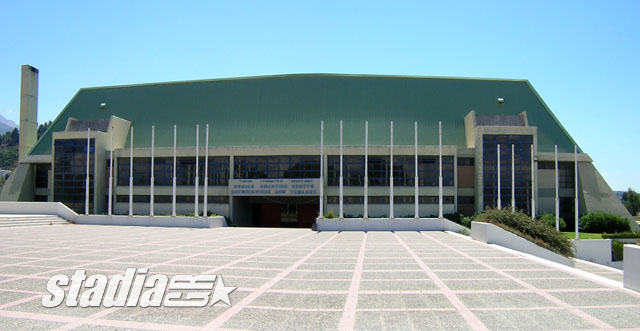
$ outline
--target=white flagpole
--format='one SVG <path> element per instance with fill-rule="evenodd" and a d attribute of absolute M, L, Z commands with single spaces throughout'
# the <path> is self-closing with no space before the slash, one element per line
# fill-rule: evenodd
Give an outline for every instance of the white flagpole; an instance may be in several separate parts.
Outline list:
<path fill-rule="evenodd" d="M 152 126 L 151 148 L 151 159 L 150 180 L 150 216 L 154 216 L 154 180 L 155 182 L 154 175 L 154 146 L 155 132 L 155 128 L 156 127 Z"/>
<path fill-rule="evenodd" d="M 498 188 L 497 199 L 497 208 L 500 209 L 502 208 L 501 203 L 501 171 L 500 166 L 501 162 L 500 157 L 500 144 L 497 144 L 497 184 Z"/>
<path fill-rule="evenodd" d="M 108 216 L 112 216 L 112 206 L 113 184 L 113 127 L 111 127 L 110 134 L 110 156 L 109 177 L 108 199 Z"/>
<path fill-rule="evenodd" d="M 438 216 L 439 218 L 443 218 L 443 187 L 442 166 L 442 130 L 441 121 L 439 121 L 439 212 Z"/>
<path fill-rule="evenodd" d="M 535 198 L 535 187 L 534 166 L 534 147 L 532 143 L 531 148 L 531 216 L 532 220 L 535 220 L 536 215 Z"/>
<path fill-rule="evenodd" d="M 172 216 L 176 217 L 176 148 L 177 150 L 176 141 L 177 128 L 175 124 L 174 127 L 174 140 L 173 167 L 173 171 L 172 192 Z"/>
<path fill-rule="evenodd" d="M 574 158 L 575 166 L 574 170 L 575 180 L 574 178 L 575 184 L 574 183 L 575 189 L 575 232 L 576 236 L 575 239 L 579 241 L 579 207 L 578 186 L 578 168 L 577 151 L 577 147 L 578 146 L 574 145 Z"/>
<path fill-rule="evenodd" d="M 390 184 L 389 182 L 390 187 L 389 200 L 390 213 L 389 217 L 394 219 L 394 194 L 393 189 L 394 185 L 393 170 L 394 170 L 393 165 L 393 121 L 391 121 L 390 124 Z"/>
<path fill-rule="evenodd" d="M 512 144 L 511 153 L 511 208 L 513 213 L 515 213 L 516 209 L 515 202 L 515 159 L 514 148 L 514 144 Z"/>
<path fill-rule="evenodd" d="M 555 150 L 555 207 L 556 225 L 556 229 L 559 233 L 560 230 L 559 217 L 559 187 L 558 166 L 558 158 L 557 145 L 554 146 Z"/>
<path fill-rule="evenodd" d="M 205 153 L 205 159 L 204 188 L 203 195 L 204 193 L 203 200 L 203 217 L 208 217 L 208 163 L 209 141 L 209 124 L 207 124 L 206 127 Z"/>
<path fill-rule="evenodd" d="M 194 217 L 198 217 L 198 206 L 199 200 L 198 202 L 199 196 L 198 192 L 199 178 L 199 172 L 198 174 L 199 167 L 199 163 L 198 165 L 199 159 L 199 126 L 197 123 L 196 128 L 196 142 L 195 163 L 195 184 L 194 182 L 195 192 L 194 213 Z"/>
<path fill-rule="evenodd" d="M 418 125 L 417 120 L 414 124 L 414 147 L 415 151 L 414 170 L 414 186 L 415 190 L 414 199 L 414 207 L 415 211 L 414 214 L 416 219 L 420 218 L 419 217 L 419 195 L 418 188 L 419 190 L 418 175 L 418 170 L 419 172 L 418 165 Z"/>
<path fill-rule="evenodd" d="M 343 184 L 344 186 L 343 179 L 343 122 L 341 119 L 340 124 L 340 161 L 340 165 L 339 186 L 339 218 L 343 218 Z"/>
<path fill-rule="evenodd" d="M 89 206 L 90 180 L 90 170 L 89 166 L 90 162 L 90 128 L 88 128 L 87 135 L 87 148 L 86 169 L 86 173 L 85 194 L 85 215 L 89 215 Z"/>
<path fill-rule="evenodd" d="M 365 219 L 368 218 L 368 121 L 365 121 L 365 158 L 364 163 L 365 161 L 364 176 L 364 214 L 363 216 Z"/>
<path fill-rule="evenodd" d="M 133 126 L 131 126 L 130 131 L 130 168 L 129 187 L 129 216 L 133 216 Z"/>
<path fill-rule="evenodd" d="M 323 154 L 324 144 L 323 145 L 324 137 L 324 122 L 322 119 L 321 123 L 320 142 L 320 172 L 319 176 L 320 180 L 319 195 L 319 218 L 324 218 L 324 207 L 323 209 L 324 200 L 323 198 L 324 194 L 323 190 L 324 186 L 324 179 L 323 172 L 324 170 L 323 161 L 324 152 Z"/>

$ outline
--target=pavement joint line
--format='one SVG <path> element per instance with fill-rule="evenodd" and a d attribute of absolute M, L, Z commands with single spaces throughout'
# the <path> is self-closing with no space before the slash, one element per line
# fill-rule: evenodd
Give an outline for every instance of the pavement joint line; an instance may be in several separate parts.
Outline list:
<path fill-rule="evenodd" d="M 419 232 L 424 236 L 460 254 L 462 254 L 475 260 L 479 263 L 485 265 L 494 271 L 506 277 L 527 288 L 532 290 L 537 294 L 545 298 L 560 307 L 566 308 L 575 315 L 592 324 L 600 328 L 609 329 L 613 329 L 613 327 L 607 323 L 569 304 L 550 294 L 546 291 L 538 288 L 511 275 L 503 271 L 474 258 L 462 251 L 433 237 L 430 235 L 423 232 Z"/>
<path fill-rule="evenodd" d="M 31 313 L 18 311 L 0 310 L 0 316 L 13 318 L 26 319 L 45 321 L 57 322 L 66 323 L 70 323 L 79 319 L 79 317 L 75 317 L 63 315 L 54 315 L 35 313 Z"/>
<path fill-rule="evenodd" d="M 617 273 L 622 275 L 623 274 L 623 270 L 618 269 L 608 266 L 603 265 L 588 261 L 576 258 L 575 260 L 577 263 L 581 263 L 586 264 L 592 267 L 599 269 L 603 272 L 608 272 Z"/>
<path fill-rule="evenodd" d="M 245 244 L 245 243 L 266 238 L 264 237 L 258 237 L 260 238 L 255 238 L 251 240 L 233 244 L 231 245 L 221 247 L 223 248 L 217 248 L 219 249 L 233 247 L 239 245 Z M 88 319 L 86 320 L 76 321 L 78 322 L 74 324 L 74 328 L 83 325 L 85 321 L 89 321 L 92 319 Z M 113 312 L 117 311 L 118 309 L 114 310 L 110 310 L 104 314 L 97 317 L 104 317 L 108 315 Z M 268 237 L 277 235 L 282 234 L 274 231 L 274 234 L 265 237 Z M 186 245 L 184 246 L 179 246 L 173 248 L 184 247 L 188 247 L 191 245 Z M 255 237 L 256 233 L 252 233 L 252 237 Z M 209 274 L 209 272 L 203 272 L 205 273 L 200 273 L 203 274 Z M 265 230 L 258 233 L 266 232 L 268 230 Z M 166 248 L 169 249 L 171 248 Z"/>
<path fill-rule="evenodd" d="M 271 288 L 266 290 L 265 289 L 265 293 L 291 294 L 310 295 L 330 295 L 343 294 L 347 294 L 350 292 L 347 290 L 302 290 L 280 289 L 275 289 Z M 252 289 L 257 291 L 257 288 Z"/>
<path fill-rule="evenodd" d="M 88 325 L 103 326 L 117 328 L 143 329 L 146 330 L 202 330 L 202 328 L 192 326 L 182 325 L 163 324 L 146 322 L 129 321 L 117 320 L 95 319 L 87 323 Z"/>
<path fill-rule="evenodd" d="M 457 312 L 456 308 L 360 308 L 356 310 L 359 312 Z"/>
<path fill-rule="evenodd" d="M 356 319 L 356 310 L 358 303 L 358 297 L 364 263 L 364 259 L 366 252 L 366 247 L 368 235 L 367 232 L 364 232 L 359 253 L 353 272 L 351 281 L 339 325 L 339 329 L 344 330 L 348 330 L 353 329 Z"/>
<path fill-rule="evenodd" d="M 62 330 L 71 330 L 88 322 L 105 316 L 110 314 L 123 308 L 120 307 L 110 307 L 97 312 L 88 316 L 82 318 L 70 323 L 63 326 L 58 329 Z"/>
<path fill-rule="evenodd" d="M 256 291 L 250 294 L 208 323 L 204 328 L 213 329 L 220 328 L 231 318 L 252 302 L 266 291 L 272 287 L 278 282 L 293 271 L 335 238 L 339 235 L 339 233 L 335 233 L 321 244 L 316 246 L 317 247 L 296 262 L 292 264 L 289 268 L 282 272 L 262 286 Z M 316 236 L 320 234 L 315 231 Z M 301 238 L 300 236 L 295 239 Z"/>
<path fill-rule="evenodd" d="M 19 293 L 28 294 L 32 294 L 36 295 L 37 294 L 41 296 L 47 294 L 46 292 L 42 292 L 23 290 L 5 289 L 0 288 L 0 292 L 4 292 Z"/>
<path fill-rule="evenodd" d="M 0 305 L 0 310 L 18 305 L 35 300 L 42 297 L 41 295 L 34 295 L 29 297 L 28 297 L 17 300 Z"/>
<path fill-rule="evenodd" d="M 244 308 L 249 309 L 274 310 L 281 311 L 290 311 L 313 312 L 342 312 L 344 309 L 336 308 L 307 308 L 285 307 L 264 306 L 260 305 L 248 305 Z"/>
<path fill-rule="evenodd" d="M 482 321 L 467 307 L 464 304 L 449 288 L 437 275 L 434 271 L 429 268 L 419 257 L 402 239 L 395 231 L 393 234 L 399 242 L 401 244 L 420 266 L 424 272 L 428 275 L 443 292 L 443 294 L 451 303 L 455 307 L 457 311 L 467 323 L 470 328 L 474 330 L 488 330 Z"/>

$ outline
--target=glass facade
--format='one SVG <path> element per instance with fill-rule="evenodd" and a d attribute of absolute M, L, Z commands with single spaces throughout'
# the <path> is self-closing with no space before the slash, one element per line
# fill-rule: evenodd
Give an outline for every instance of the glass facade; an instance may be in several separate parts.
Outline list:
<path fill-rule="evenodd" d="M 228 185 L 229 173 L 229 157 L 209 157 L 208 168 L 208 181 L 209 186 L 223 186 Z M 178 157 L 176 160 L 176 185 L 181 186 L 190 186 L 194 185 L 195 177 L 195 157 Z M 154 160 L 154 177 L 156 186 L 172 186 L 173 176 L 173 157 L 156 157 Z M 151 159 L 147 157 L 133 157 L 133 182 L 134 186 L 141 185 L 146 186 L 150 185 L 150 177 Z M 128 186 L 130 173 L 130 158 L 118 158 L 117 186 Z M 199 184 L 204 186 L 204 158 L 199 158 Z"/>
<path fill-rule="evenodd" d="M 54 201 L 63 203 L 78 213 L 84 213 L 85 209 L 85 200 L 86 196 L 85 187 L 86 183 L 87 151 L 87 139 L 57 139 L 54 144 Z M 94 168 L 95 143 L 94 139 L 90 139 L 90 144 L 89 151 L 90 155 L 89 170 L 89 209 L 93 212 L 94 192 Z"/>
<path fill-rule="evenodd" d="M 575 184 L 575 162 L 558 162 L 558 174 L 559 188 L 569 188 L 573 189 Z M 550 170 L 555 171 L 555 161 L 545 161 L 543 162 L 538 162 L 538 169 L 545 170 Z"/>
<path fill-rule="evenodd" d="M 504 207 L 511 205 L 511 167 L 512 161 L 511 146 L 514 145 L 515 195 L 516 209 L 524 211 L 526 213 L 530 213 L 531 189 L 531 155 L 530 149 L 533 142 L 533 135 L 483 135 L 483 187 L 484 207 L 488 206 L 493 207 L 497 206 L 498 183 L 497 172 L 497 145 L 500 144 L 501 205 Z"/>
<path fill-rule="evenodd" d="M 389 186 L 390 174 L 390 156 L 369 156 L 368 165 L 368 172 L 369 186 Z M 414 186 L 415 168 L 415 156 L 394 156 L 393 172 L 394 182 L 394 186 Z M 364 186 L 364 156 L 343 156 L 343 177 L 345 186 Z M 418 156 L 418 166 L 419 186 L 438 186 L 439 167 L 438 156 Z M 340 169 L 339 156 L 329 154 L 327 162 L 328 173 L 328 186 L 339 186 L 339 179 Z M 454 186 L 454 156 L 443 156 L 442 160 L 443 186 Z"/>
<path fill-rule="evenodd" d="M 49 175 L 48 173 L 51 168 L 51 164 L 36 164 L 35 167 L 35 187 L 38 188 L 48 188 L 48 181 Z"/>
<path fill-rule="evenodd" d="M 252 179 L 267 178 L 271 179 L 286 178 L 320 178 L 320 156 L 238 156 L 234 158 L 234 179 Z"/>

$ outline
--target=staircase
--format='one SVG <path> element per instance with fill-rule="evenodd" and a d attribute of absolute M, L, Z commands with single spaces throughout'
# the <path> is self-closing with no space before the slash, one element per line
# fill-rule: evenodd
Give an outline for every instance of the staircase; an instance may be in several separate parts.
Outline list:
<path fill-rule="evenodd" d="M 52 225 L 56 225 L 71 224 L 64 219 L 56 215 L 18 215 L 14 214 L 12 215 L 0 215 L 0 228 L 13 227 L 37 226 Z"/>

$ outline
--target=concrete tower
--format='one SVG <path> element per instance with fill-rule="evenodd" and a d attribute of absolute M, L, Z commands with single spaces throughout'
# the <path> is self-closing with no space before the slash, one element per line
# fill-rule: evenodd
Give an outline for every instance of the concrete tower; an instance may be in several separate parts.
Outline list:
<path fill-rule="evenodd" d="M 37 122 L 38 88 L 38 77 L 39 73 L 38 69 L 29 65 L 22 65 L 21 70 L 21 84 L 20 107 L 19 148 L 19 160 L 23 160 L 37 141 Z"/>

